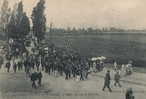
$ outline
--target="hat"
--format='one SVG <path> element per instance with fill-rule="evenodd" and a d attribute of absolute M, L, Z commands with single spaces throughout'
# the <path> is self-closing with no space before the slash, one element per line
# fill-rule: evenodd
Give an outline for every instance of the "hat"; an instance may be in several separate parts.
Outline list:
<path fill-rule="evenodd" d="M 107 72 L 110 72 L 110 70 L 107 70 Z"/>

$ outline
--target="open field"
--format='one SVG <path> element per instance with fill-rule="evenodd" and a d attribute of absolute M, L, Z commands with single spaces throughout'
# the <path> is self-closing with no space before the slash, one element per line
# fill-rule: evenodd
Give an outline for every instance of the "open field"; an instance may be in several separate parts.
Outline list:
<path fill-rule="evenodd" d="M 57 35 L 53 34 L 51 37 L 52 42 L 54 42 L 57 46 L 64 47 L 65 47 L 76 50 L 77 51 L 83 56 L 104 56 L 108 57 L 110 62 L 114 59 L 116 59 L 120 64 L 125 63 L 126 63 L 130 60 L 133 60 L 135 66 L 139 66 L 145 67 L 146 61 L 146 35 L 142 34 L 105 34 L 87 35 L 69 35 L 71 34 L 63 35 Z M 49 39 L 51 38 L 48 35 Z"/>

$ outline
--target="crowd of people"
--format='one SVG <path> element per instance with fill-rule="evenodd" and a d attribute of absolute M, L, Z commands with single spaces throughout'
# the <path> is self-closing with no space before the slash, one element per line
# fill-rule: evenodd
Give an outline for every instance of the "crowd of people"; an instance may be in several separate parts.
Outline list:
<path fill-rule="evenodd" d="M 51 47 L 43 48 L 39 48 L 36 50 L 33 49 L 33 53 L 26 52 L 22 53 L 19 52 L 19 49 L 15 49 L 14 53 L 12 54 L 6 53 L 5 58 L 6 61 L 4 65 L 7 70 L 8 74 L 10 72 L 10 68 L 12 68 L 14 73 L 15 73 L 18 71 L 23 71 L 23 69 L 26 73 L 27 77 L 30 77 L 32 81 L 32 87 L 36 88 L 35 81 L 38 79 L 43 78 L 35 75 L 39 74 L 39 73 L 44 71 L 44 72 L 49 74 L 49 75 L 53 74 L 54 76 L 58 76 L 58 75 L 62 76 L 65 75 L 65 80 L 69 80 L 69 79 L 73 78 L 77 80 L 85 80 L 88 78 L 88 74 L 92 71 L 89 69 L 95 65 L 96 66 L 96 70 L 100 70 L 99 69 L 98 67 L 102 67 L 100 66 L 104 64 L 103 63 L 99 65 L 97 61 L 96 64 L 86 57 L 81 57 L 77 52 L 73 51 L 69 51 L 64 49 L 58 48 L 54 46 L 49 46 Z"/>
<path fill-rule="evenodd" d="M 104 78 L 104 83 L 102 91 L 103 90 L 104 92 L 105 88 L 108 88 L 109 92 L 112 92 L 111 85 L 111 79 L 110 70 L 107 70 L 107 71 Z M 135 99 L 133 92 L 133 89 L 132 88 L 128 88 L 126 91 L 125 95 L 125 99 Z M 117 85 L 120 87 L 122 87 L 120 83 L 120 77 L 121 79 L 119 72 L 117 71 L 114 76 L 114 86 L 118 86 Z"/>
<path fill-rule="evenodd" d="M 120 64 L 122 65 L 117 64 L 116 60 L 113 64 L 113 69 L 116 71 L 122 72 L 125 76 L 130 75 L 132 74 L 133 70 L 133 65 L 132 67 L 133 62 L 131 60 L 126 64 Z"/>
<path fill-rule="evenodd" d="M 36 88 L 41 86 L 42 84 L 42 79 L 43 77 L 42 72 L 49 73 L 47 74 L 57 76 L 61 76 L 65 75 L 65 80 L 69 80 L 69 79 L 73 78 L 79 81 L 80 80 L 85 80 L 88 78 L 88 74 L 92 72 L 95 72 L 102 71 L 104 67 L 104 62 L 99 59 L 95 61 L 91 58 L 85 57 L 80 56 L 80 54 L 74 51 L 68 51 L 64 49 L 58 48 L 54 46 L 50 46 L 46 48 L 39 48 L 36 50 L 33 49 L 32 52 L 34 53 L 29 53 L 29 51 L 25 51 L 24 53 L 19 52 L 19 49 L 15 49 L 15 54 L 9 54 L 9 53 L 5 55 L 5 59 L 6 61 L 4 65 L 7 70 L 8 74 L 10 71 L 11 66 L 13 68 L 13 72 L 15 73 L 18 71 L 23 71 L 23 69 L 26 73 L 26 76 L 29 77 L 32 82 L 32 88 Z M 125 73 L 132 73 L 131 66 L 131 62 L 126 65 L 121 65 L 120 69 L 115 61 L 113 64 L 113 70 L 115 70 L 114 81 L 114 86 L 117 86 L 122 87 L 121 83 L 120 85 L 120 80 L 121 76 L 119 70 L 121 71 L 123 70 L 127 72 Z M 109 69 L 105 75 L 104 82 L 103 90 L 104 92 L 105 88 L 108 88 L 111 93 L 112 91 L 112 90 L 110 86 L 111 78 L 110 74 L 110 70 Z"/>

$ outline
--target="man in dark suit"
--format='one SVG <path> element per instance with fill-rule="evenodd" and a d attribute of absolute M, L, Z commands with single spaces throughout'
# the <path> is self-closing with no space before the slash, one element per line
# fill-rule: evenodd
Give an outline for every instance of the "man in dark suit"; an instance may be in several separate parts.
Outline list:
<path fill-rule="evenodd" d="M 111 93 L 112 91 L 110 87 L 110 82 L 111 78 L 110 75 L 110 71 L 108 70 L 105 76 L 104 81 L 104 85 L 102 90 L 104 91 L 106 87 L 108 88 Z"/>

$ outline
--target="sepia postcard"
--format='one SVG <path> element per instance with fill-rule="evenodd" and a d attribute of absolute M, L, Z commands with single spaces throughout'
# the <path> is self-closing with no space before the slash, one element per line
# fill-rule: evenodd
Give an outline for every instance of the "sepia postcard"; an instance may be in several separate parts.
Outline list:
<path fill-rule="evenodd" d="M 146 0 L 0 0 L 0 99 L 145 99 L 146 89 L 146 5 Z"/>

